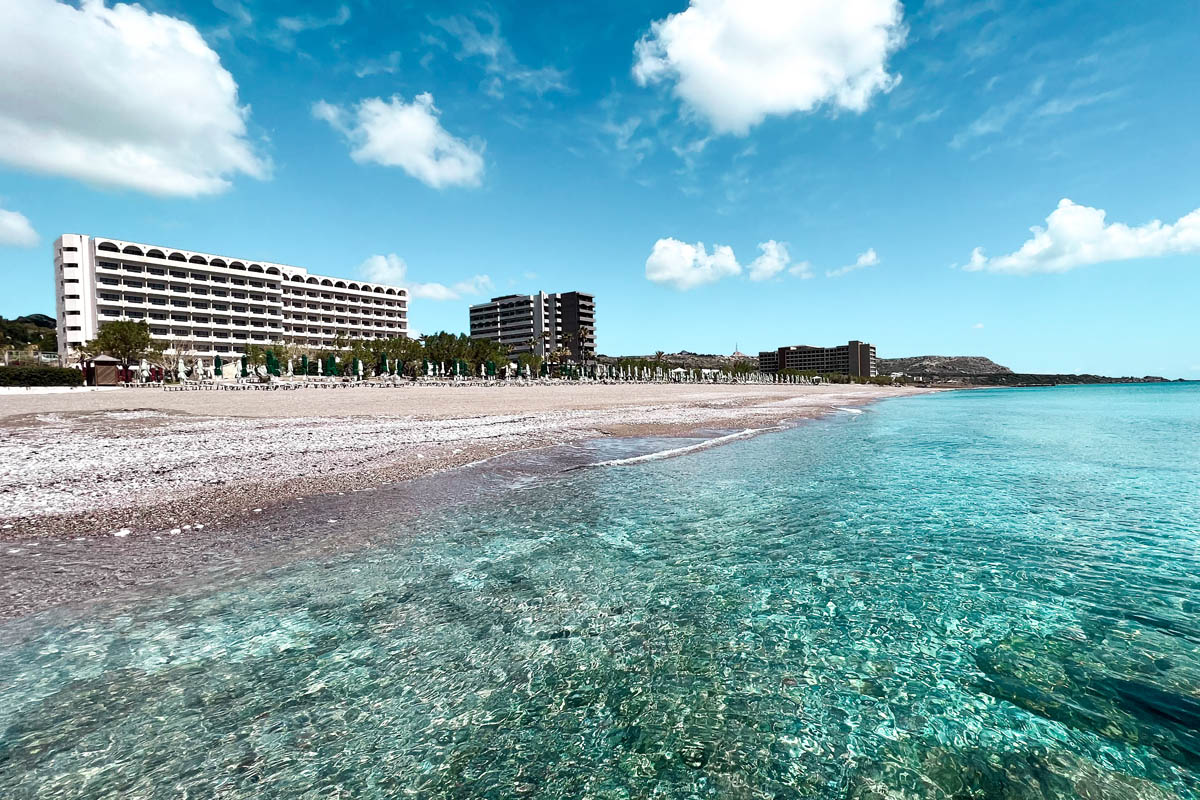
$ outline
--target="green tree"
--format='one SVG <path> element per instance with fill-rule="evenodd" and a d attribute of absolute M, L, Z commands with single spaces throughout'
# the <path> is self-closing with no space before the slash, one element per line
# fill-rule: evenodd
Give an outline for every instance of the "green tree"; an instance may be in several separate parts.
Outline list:
<path fill-rule="evenodd" d="M 117 359 L 126 367 L 142 358 L 151 351 L 151 340 L 150 329 L 147 323 L 142 321 L 118 320 L 105 323 L 101 328 L 96 338 L 87 344 L 86 349 L 90 354 L 106 353 Z"/>

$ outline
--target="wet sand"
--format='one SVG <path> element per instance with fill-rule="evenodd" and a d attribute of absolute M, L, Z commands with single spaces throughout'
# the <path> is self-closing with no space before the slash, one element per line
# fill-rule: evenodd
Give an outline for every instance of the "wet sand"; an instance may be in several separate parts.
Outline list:
<path fill-rule="evenodd" d="M 501 456 L 604 437 L 714 436 L 716 431 L 767 429 L 784 421 L 818 417 L 838 409 L 925 391 L 866 386 L 584 385 L 469 388 L 434 387 L 368 388 L 274 392 L 168 392 L 152 389 L 46 395 L 0 396 L 0 570 L 8 589 L 0 599 L 0 618 L 191 572 L 201 565 L 246 556 L 284 542 L 288 551 L 297 545 L 279 520 L 301 507 L 310 515 L 342 495 L 378 489 Z"/>

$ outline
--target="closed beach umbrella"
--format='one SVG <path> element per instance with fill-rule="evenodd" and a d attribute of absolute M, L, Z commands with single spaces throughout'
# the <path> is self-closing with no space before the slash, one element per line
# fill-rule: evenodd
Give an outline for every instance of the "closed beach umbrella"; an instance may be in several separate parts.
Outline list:
<path fill-rule="evenodd" d="M 220 356 L 218 355 L 214 357 L 214 377 L 223 377 L 222 369 L 223 371 L 223 362 Z"/>
<path fill-rule="evenodd" d="M 301 354 L 301 371 L 303 375 L 307 376 L 309 373 L 309 365 L 308 358 L 306 354 Z"/>
<path fill-rule="evenodd" d="M 317 376 L 324 376 L 324 362 L 318 358 L 316 362 L 317 364 Z"/>

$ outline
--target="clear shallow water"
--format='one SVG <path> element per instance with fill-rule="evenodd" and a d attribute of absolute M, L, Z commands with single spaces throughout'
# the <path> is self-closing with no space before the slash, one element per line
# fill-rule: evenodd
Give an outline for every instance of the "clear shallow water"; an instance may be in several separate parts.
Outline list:
<path fill-rule="evenodd" d="M 1200 385 L 981 391 L 914 398 L 673 459 L 568 472 L 400 522 L 388 544 L 225 581 L 219 588 L 158 593 L 124 605 L 47 614 L 0 630 L 0 797 L 509 797 L 1196 798 L 1200 787 Z M 367 496 L 376 525 L 390 495 Z"/>

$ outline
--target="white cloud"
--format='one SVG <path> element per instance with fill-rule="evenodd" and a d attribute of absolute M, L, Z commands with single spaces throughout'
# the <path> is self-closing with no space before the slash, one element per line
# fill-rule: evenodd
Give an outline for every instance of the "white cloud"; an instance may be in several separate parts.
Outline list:
<path fill-rule="evenodd" d="M 246 137 L 247 108 L 238 104 L 238 85 L 195 28 L 185 21 L 122 3 L 109 8 L 100 0 L 85 0 L 79 8 L 52 0 L 5 0 L 0 35 L 0 147 L 0 160 L 27 170 L 160 195 L 192 196 L 218 193 L 230 187 L 230 179 L 239 173 L 262 179 L 268 177 L 271 165 L 256 153 Z"/>
<path fill-rule="evenodd" d="M 280 29 L 293 34 L 311 30 L 315 30 L 327 27 L 339 27 L 346 24 L 350 18 L 350 9 L 343 4 L 336 13 L 329 17 L 320 17 L 313 15 L 307 15 L 291 17 L 282 17 L 277 20 L 277 24 Z"/>
<path fill-rule="evenodd" d="M 0 209 L 0 246 L 34 247 L 38 242 L 39 238 L 31 223 L 24 215 L 18 212 Z"/>
<path fill-rule="evenodd" d="M 402 54 L 398 51 L 392 51 L 383 59 L 369 59 L 361 63 L 355 70 L 356 77 L 363 78 L 379 74 L 393 74 L 399 70 Z"/>
<path fill-rule="evenodd" d="M 636 43 L 633 76 L 642 85 L 669 81 L 678 97 L 708 120 L 718 132 L 742 135 L 768 116 L 810 111 L 822 104 L 857 112 L 863 111 L 876 93 L 889 91 L 900 78 L 887 72 L 887 58 L 904 42 L 903 9 L 898 0 L 691 0 L 689 8 L 652 23 L 650 32 Z"/>
<path fill-rule="evenodd" d="M 972 328 L 976 330 L 981 330 L 985 328 L 984 323 L 980 322 L 973 325 Z"/>
<path fill-rule="evenodd" d="M 479 296 L 494 288 L 490 277 L 486 275 L 476 275 L 468 279 L 449 285 L 438 283 L 419 283 L 409 281 L 407 277 L 407 263 L 401 258 L 394 253 L 386 255 L 372 255 L 363 262 L 358 272 L 368 281 L 403 286 L 409 290 L 410 297 L 438 301 L 457 300 L 467 296 Z"/>
<path fill-rule="evenodd" d="M 441 126 L 431 93 L 421 93 L 410 104 L 395 96 L 386 101 L 380 98 L 365 99 L 350 111 L 320 100 L 312 108 L 312 115 L 327 122 L 344 135 L 352 146 L 351 157 L 357 162 L 396 166 L 434 189 L 452 186 L 479 186 L 484 169 L 481 143 L 471 144 L 453 136 Z"/>
<path fill-rule="evenodd" d="M 680 290 L 687 290 L 717 281 L 724 277 L 740 274 L 741 270 L 731 247 L 715 245 L 711 256 L 702 242 L 693 245 L 670 238 L 657 240 L 645 266 L 645 276 L 652 282 L 669 285 Z"/>
<path fill-rule="evenodd" d="M 977 246 L 963 270 L 1014 274 L 1059 273 L 1091 264 L 1200 252 L 1200 209 L 1196 209 L 1170 225 L 1155 220 L 1138 227 L 1131 227 L 1123 223 L 1107 223 L 1105 210 L 1075 204 L 1065 197 L 1047 218 L 1045 227 L 1033 226 L 1030 230 L 1034 235 L 1013 253 L 989 258 Z"/>
<path fill-rule="evenodd" d="M 748 278 L 753 281 L 764 281 L 773 278 L 789 266 L 790 258 L 786 243 L 781 243 L 773 240 L 758 244 L 761 254 L 748 265 Z"/>
<path fill-rule="evenodd" d="M 880 260 L 874 248 L 870 248 L 858 256 L 855 263 L 843 266 L 836 269 L 827 271 L 826 276 L 831 278 L 840 277 L 858 270 L 878 265 Z"/>
<path fill-rule="evenodd" d="M 460 15 L 432 22 L 457 39 L 460 45 L 459 59 L 479 57 L 485 60 L 485 70 L 492 77 L 485 85 L 487 92 L 497 98 L 502 97 L 504 83 L 514 83 L 524 89 L 540 95 L 553 90 L 563 91 L 567 89 L 565 73 L 551 66 L 534 69 L 520 63 L 506 39 L 501 35 L 499 18 L 494 14 L 482 11 L 475 15 L 486 23 L 491 30 L 485 32 L 470 18 Z"/>
<path fill-rule="evenodd" d="M 646 277 L 652 282 L 669 285 L 681 290 L 687 290 L 718 281 L 723 278 L 741 274 L 743 270 L 730 246 L 715 245 L 710 255 L 703 243 L 689 244 L 672 238 L 658 239 L 646 263 Z M 802 279 L 812 278 L 811 264 L 806 261 L 792 263 L 787 243 L 770 240 L 758 244 L 760 254 L 744 269 L 750 281 L 761 282 L 770 280 L 785 272 Z"/>

